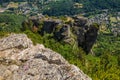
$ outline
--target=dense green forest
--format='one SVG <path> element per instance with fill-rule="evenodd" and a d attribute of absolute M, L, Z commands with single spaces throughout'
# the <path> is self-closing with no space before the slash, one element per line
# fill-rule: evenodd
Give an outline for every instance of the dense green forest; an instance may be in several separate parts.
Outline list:
<path fill-rule="evenodd" d="M 116 11 L 120 11 L 120 5 L 119 7 L 120 3 L 120 0 L 91 0 L 93 1 L 89 0 L 85 1 L 87 0 L 66 0 L 68 1 L 64 0 L 63 0 L 56 2 L 52 2 L 48 4 L 47 5 L 48 8 L 47 9 L 43 9 L 43 14 L 53 15 L 57 16 L 55 15 L 65 15 L 63 14 L 68 15 L 70 15 L 82 13 L 91 12 L 96 12 L 94 11 L 98 12 L 102 10 L 103 10 L 107 9 L 105 10 Z M 79 7 L 79 5 L 81 5 L 82 3 L 82 7 Z M 76 4 L 77 3 L 79 4 Z M 75 7 L 76 6 L 78 7 Z"/>
<path fill-rule="evenodd" d="M 29 24 L 24 24 L 22 25 L 23 20 L 26 20 L 26 17 L 21 15 L 12 14 L 0 14 L 0 37 L 7 36 L 7 34 L 14 33 L 12 32 L 19 33 L 23 33 L 27 34 L 30 39 L 34 42 L 34 44 L 38 43 L 43 44 L 47 47 L 50 48 L 55 51 L 60 53 L 60 54 L 72 64 L 76 65 L 77 66 L 81 69 L 87 74 L 95 80 L 120 80 L 120 46 L 117 44 L 120 44 L 119 39 L 120 41 L 120 36 L 115 37 L 110 33 L 106 34 L 102 32 L 100 32 L 100 35 L 99 35 L 96 43 L 92 50 L 93 50 L 94 54 L 95 55 L 88 54 L 87 56 L 85 53 L 82 49 L 83 48 L 77 48 L 79 47 L 73 48 L 73 45 L 67 44 L 66 44 L 63 42 L 59 42 L 52 38 L 53 36 L 53 34 L 46 34 L 43 36 L 41 35 L 37 32 L 33 32 L 30 30 L 31 28 Z M 33 24 L 30 20 L 30 24 L 32 25 Z M 43 25 L 41 24 L 38 26 L 41 27 Z M 26 29 L 23 31 L 22 27 Z M 60 18 L 63 19 L 64 19 L 64 17 Z M 42 28 L 38 28 L 40 29 Z"/>
<path fill-rule="evenodd" d="M 89 12 L 101 12 L 101 10 L 117 11 L 120 11 L 120 0 L 91 0 L 93 1 L 89 0 L 0 0 L 0 4 L 1 4 L 12 1 L 17 2 L 22 2 L 26 1 L 30 4 L 35 4 L 34 6 L 36 5 L 41 11 L 39 12 L 43 12 L 41 13 L 54 16 L 66 15 L 70 15 Z"/>
<path fill-rule="evenodd" d="M 23 22 L 25 18 L 24 16 L 16 15 L 12 14 L 8 14 L 4 13 L 6 14 L 0 14 L 0 31 L 13 32 L 20 32 L 21 24 L 21 22 Z M 13 26 L 14 26 L 14 27 L 13 28 Z"/>

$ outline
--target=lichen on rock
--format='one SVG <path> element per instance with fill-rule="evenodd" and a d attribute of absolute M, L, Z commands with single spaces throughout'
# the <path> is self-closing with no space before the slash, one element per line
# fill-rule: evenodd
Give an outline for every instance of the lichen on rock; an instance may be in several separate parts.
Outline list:
<path fill-rule="evenodd" d="M 25 34 L 11 34 L 11 35 L 2 39 L 0 39 L 0 75 L 0 80 L 90 80 L 92 79 L 85 74 L 79 68 L 74 65 L 69 64 L 61 55 L 47 48 L 46 48 L 41 44 L 33 45 L 32 41 L 30 39 L 29 40 Z M 22 47 L 19 47 L 20 46 Z"/>

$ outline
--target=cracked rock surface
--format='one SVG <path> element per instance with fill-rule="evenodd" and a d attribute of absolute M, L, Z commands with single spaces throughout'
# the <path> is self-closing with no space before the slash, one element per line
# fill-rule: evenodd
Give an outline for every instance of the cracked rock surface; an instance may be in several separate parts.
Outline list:
<path fill-rule="evenodd" d="M 47 48 L 46 48 L 41 44 L 33 45 L 32 41 L 24 34 L 11 34 L 10 36 L 0 39 L 0 80 L 93 80 L 85 74 L 77 67 L 68 63 L 61 55 Z"/>

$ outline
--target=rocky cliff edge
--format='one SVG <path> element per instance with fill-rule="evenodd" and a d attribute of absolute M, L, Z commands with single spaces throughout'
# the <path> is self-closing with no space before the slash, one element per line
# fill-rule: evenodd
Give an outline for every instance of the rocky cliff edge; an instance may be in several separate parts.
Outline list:
<path fill-rule="evenodd" d="M 41 44 L 33 45 L 32 41 L 24 34 L 11 34 L 10 36 L 0 39 L 0 80 L 93 80 L 90 78 L 85 74 L 79 68 L 74 65 L 69 64 L 61 55 L 47 48 L 46 48 Z"/>

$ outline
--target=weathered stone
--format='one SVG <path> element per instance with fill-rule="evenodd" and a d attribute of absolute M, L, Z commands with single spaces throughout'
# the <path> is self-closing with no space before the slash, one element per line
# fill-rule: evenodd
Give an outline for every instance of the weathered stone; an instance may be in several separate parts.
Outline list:
<path fill-rule="evenodd" d="M 54 37 L 58 40 L 64 40 L 70 38 L 71 33 L 70 28 L 70 26 L 68 25 L 62 25 L 62 27 L 58 30 L 60 31 L 54 32 Z"/>
<path fill-rule="evenodd" d="M 1 76 L 0 76 L 0 80 L 6 80 Z"/>
<path fill-rule="evenodd" d="M 90 25 L 89 29 L 85 34 L 85 39 L 84 43 L 83 48 L 86 52 L 87 53 L 89 53 L 91 49 L 97 38 L 99 27 L 99 25 L 95 24 L 91 25 Z"/>
<path fill-rule="evenodd" d="M 77 48 L 78 47 L 82 47 L 84 51 L 88 54 L 90 51 L 92 47 L 96 40 L 97 36 L 98 28 L 97 30 L 92 32 L 91 30 L 94 28 L 94 30 L 96 29 L 95 25 L 89 24 L 89 20 L 87 18 L 80 16 L 74 16 L 73 18 L 69 18 L 68 16 L 68 20 L 66 20 L 67 22 L 57 19 L 52 19 L 50 18 L 44 19 L 41 21 L 42 23 L 41 28 L 39 28 L 37 27 L 40 22 L 40 21 L 36 20 L 32 21 L 33 22 L 32 29 L 33 32 L 37 32 L 41 35 L 48 34 L 52 34 L 52 37 L 58 41 L 62 41 L 68 44 L 71 44 L 72 45 L 76 43 Z M 90 35 L 88 34 L 93 34 L 94 36 L 94 38 Z M 91 40 L 90 37 L 94 39 L 95 40 Z M 25 27 L 24 25 L 23 27 Z M 88 39 L 89 37 L 89 41 Z M 29 28 L 29 25 L 28 26 Z M 92 27 L 93 26 L 95 27 Z"/>
<path fill-rule="evenodd" d="M 6 38 L 0 39 L 0 49 L 1 51 L 6 49 L 15 48 L 21 49 L 24 48 L 31 47 L 32 45 L 32 41 L 30 39 L 29 40 L 25 34 L 21 34 L 15 35 L 17 34 L 11 34 L 10 36 Z M 18 37 L 19 35 L 19 39 Z"/>
<path fill-rule="evenodd" d="M 53 33 L 57 25 L 61 23 L 61 21 L 59 20 L 53 20 L 49 19 L 51 20 L 45 20 L 41 31 L 42 31 L 42 34 L 47 33 Z"/>
<path fill-rule="evenodd" d="M 43 45 L 37 44 L 35 47 L 32 43 L 31 40 L 30 40 L 25 36 L 27 35 L 21 34 L 13 34 L 8 37 L 4 38 L 0 40 L 1 41 L 0 45 L 1 45 L 5 46 L 6 47 L 2 47 L 0 46 L 0 55 L 2 54 L 1 58 L 2 58 L 6 60 L 0 60 L 4 62 L 2 63 L 7 63 L 7 65 L 3 64 L 0 64 L 0 80 L 91 80 L 91 78 L 90 78 L 85 74 L 77 67 L 68 63 L 61 55 L 47 48 L 46 49 Z M 26 47 L 22 49 L 17 47 L 20 45 L 22 45 L 23 48 L 24 46 Z M 8 40 L 7 44 L 2 42 L 5 41 Z M 11 53 L 8 51 L 12 51 L 14 50 L 16 51 Z M 17 40 L 20 40 L 19 43 L 16 43 Z M 10 61 L 16 61 L 11 64 Z M 20 64 L 15 64 L 20 62 L 22 63 Z M 6 45 L 9 44 L 11 45 Z M 11 43 L 13 44 L 10 44 Z M 3 55 L 4 54 L 6 55 Z"/>
<path fill-rule="evenodd" d="M 73 17 L 74 21 L 74 25 L 77 26 L 81 26 L 79 27 L 85 26 L 86 22 L 87 24 L 88 19 L 84 17 L 79 16 L 75 16 Z"/>
<path fill-rule="evenodd" d="M 99 29 L 99 26 L 96 24 L 95 26 L 94 24 L 88 25 L 88 19 L 83 17 L 76 16 L 72 18 L 74 19 L 74 21 L 72 26 L 71 26 L 68 24 L 66 24 L 62 25 L 62 26 L 58 31 L 54 32 L 54 36 L 56 40 L 57 39 L 59 41 L 63 41 L 65 42 L 73 45 L 75 43 L 79 44 L 76 46 L 81 47 L 82 47 L 84 51 L 88 54 L 90 51 L 97 38 L 97 34 Z"/>

